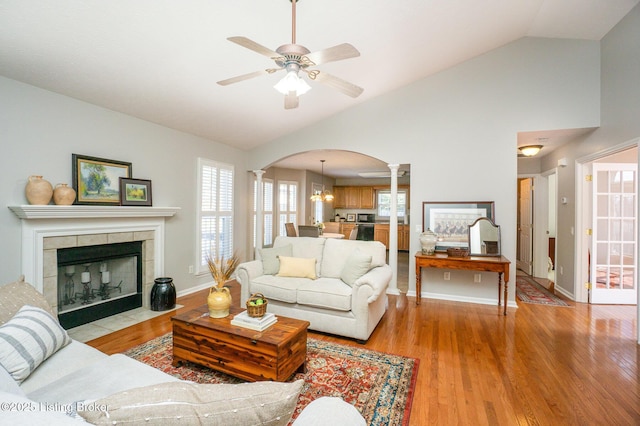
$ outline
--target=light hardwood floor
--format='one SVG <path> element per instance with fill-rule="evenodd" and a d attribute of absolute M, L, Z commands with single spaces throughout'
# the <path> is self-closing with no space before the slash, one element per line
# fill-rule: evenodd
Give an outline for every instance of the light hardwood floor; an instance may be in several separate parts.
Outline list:
<path fill-rule="evenodd" d="M 519 303 L 519 309 L 510 308 L 505 318 L 497 306 L 491 306 L 422 299 L 421 306 L 416 306 L 414 298 L 403 295 L 389 297 L 389 309 L 365 346 L 373 350 L 398 354 L 421 359 L 411 414 L 411 425 L 640 425 L 640 374 L 638 367 L 640 348 L 636 342 L 636 307 L 598 306 L 571 303 L 571 307 L 550 307 Z M 170 319 L 174 312 L 159 317 L 89 342 L 93 346 L 107 353 L 117 353 L 171 330 Z M 178 299 L 188 309 L 205 303 L 206 290 Z M 311 332 L 312 337 L 359 346 L 355 341 Z M 238 291 L 236 287 L 232 293 L 238 301 Z"/>

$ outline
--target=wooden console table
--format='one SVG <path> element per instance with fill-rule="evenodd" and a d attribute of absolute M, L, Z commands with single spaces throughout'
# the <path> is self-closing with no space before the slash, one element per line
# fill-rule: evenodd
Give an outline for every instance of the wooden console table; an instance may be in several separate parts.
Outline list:
<path fill-rule="evenodd" d="M 503 256 L 497 257 L 472 256 L 464 257 L 450 257 L 446 254 L 425 255 L 418 251 L 415 256 L 416 262 L 416 303 L 418 306 L 421 302 L 421 268 L 428 268 L 451 269 L 498 272 L 498 306 L 501 306 L 502 284 L 502 277 L 504 273 L 504 315 L 507 315 L 507 304 L 509 273 L 510 261 Z"/>

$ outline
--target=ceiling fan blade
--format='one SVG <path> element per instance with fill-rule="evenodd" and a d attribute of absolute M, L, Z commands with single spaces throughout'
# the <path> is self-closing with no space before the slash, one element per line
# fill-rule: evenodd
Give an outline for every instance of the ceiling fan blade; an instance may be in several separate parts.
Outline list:
<path fill-rule="evenodd" d="M 219 81 L 218 80 L 217 84 L 224 86 L 257 77 L 267 74 L 271 74 L 275 72 L 279 71 L 284 68 L 277 69 L 269 69 L 261 70 L 246 74 Z"/>
<path fill-rule="evenodd" d="M 295 92 L 289 92 L 289 94 L 285 96 L 285 109 L 293 109 L 298 107 L 299 103 L 299 99 Z"/>
<path fill-rule="evenodd" d="M 278 53 L 251 40 L 245 37 L 241 36 L 233 36 L 226 39 L 248 49 L 252 50 L 267 57 L 272 58 L 280 57 L 281 55 Z"/>
<path fill-rule="evenodd" d="M 313 66 L 321 64 L 360 56 L 360 52 L 355 47 L 348 43 L 343 43 L 335 46 L 308 54 L 303 57 L 303 62 L 309 66 Z M 304 61 L 304 58 L 309 61 Z"/>
<path fill-rule="evenodd" d="M 354 98 L 358 97 L 364 90 L 364 89 L 356 85 L 346 81 L 339 78 L 318 70 L 302 70 L 307 72 L 310 79 L 317 81 L 334 88 L 340 91 L 345 94 Z"/>

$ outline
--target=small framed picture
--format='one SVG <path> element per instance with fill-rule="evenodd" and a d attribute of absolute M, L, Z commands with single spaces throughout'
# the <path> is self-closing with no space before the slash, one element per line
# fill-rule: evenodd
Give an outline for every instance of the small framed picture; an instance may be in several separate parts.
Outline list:
<path fill-rule="evenodd" d="M 151 180 L 126 178 L 120 178 L 120 204 L 123 206 L 152 206 L 152 193 Z"/>
<path fill-rule="evenodd" d="M 356 214 L 352 213 L 348 213 L 346 216 L 346 222 L 355 222 L 356 220 Z"/>
<path fill-rule="evenodd" d="M 130 178 L 132 169 L 131 163 L 76 154 L 72 154 L 72 169 L 73 187 L 77 194 L 77 198 L 75 204 L 86 205 L 118 205 L 120 201 L 119 187 L 118 182 L 119 178 Z"/>

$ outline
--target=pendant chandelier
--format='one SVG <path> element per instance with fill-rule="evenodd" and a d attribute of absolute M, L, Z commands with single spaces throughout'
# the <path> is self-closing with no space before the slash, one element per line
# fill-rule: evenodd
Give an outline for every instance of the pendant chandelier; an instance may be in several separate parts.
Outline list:
<path fill-rule="evenodd" d="M 329 201 L 327 202 L 333 201 L 334 197 L 330 191 L 325 189 L 324 182 L 324 164 L 325 160 L 320 160 L 322 168 L 322 190 L 320 191 L 316 190 L 310 198 L 314 202 L 318 201 L 322 202 Z"/>

